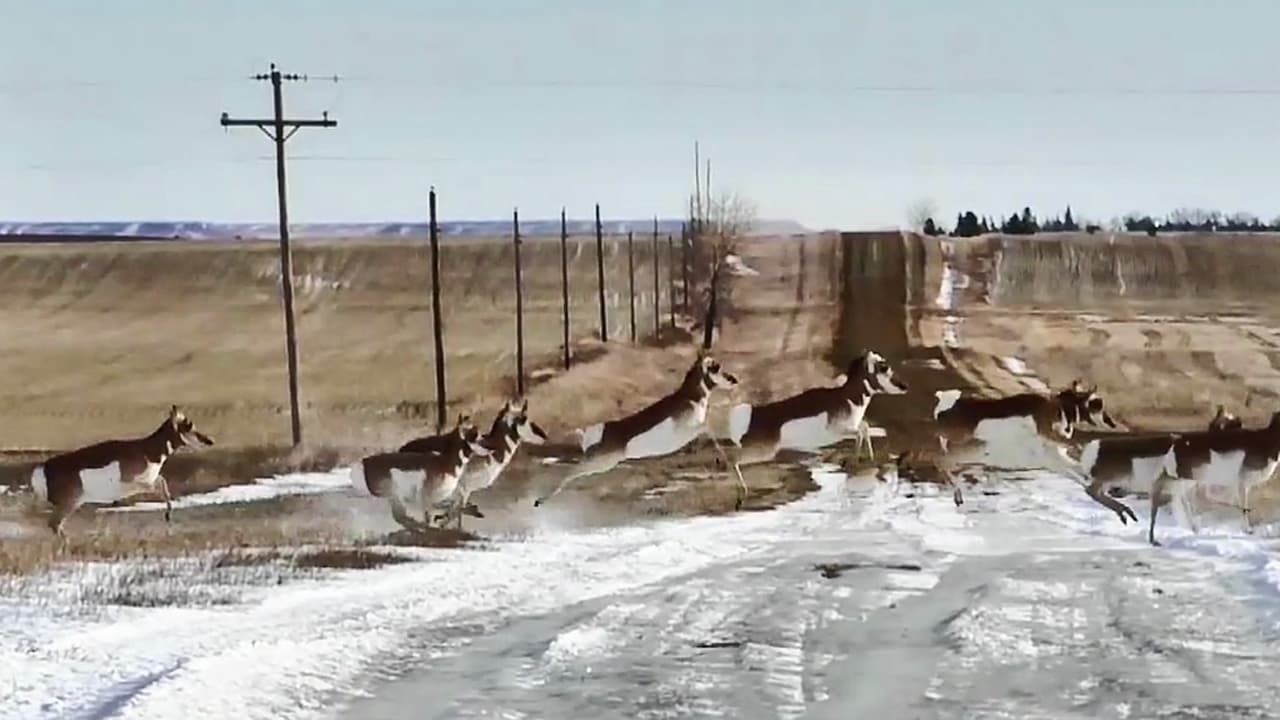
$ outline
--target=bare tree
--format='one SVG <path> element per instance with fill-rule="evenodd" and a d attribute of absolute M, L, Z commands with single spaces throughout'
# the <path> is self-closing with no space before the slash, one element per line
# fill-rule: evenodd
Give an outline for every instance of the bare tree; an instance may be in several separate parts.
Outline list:
<path fill-rule="evenodd" d="M 757 209 L 755 203 L 736 193 L 728 192 L 704 197 L 701 203 L 702 217 L 694 219 L 696 228 L 693 271 L 697 280 L 705 283 L 703 313 L 703 346 L 710 349 L 714 331 L 726 313 L 731 313 L 734 278 L 756 273 L 742 262 L 739 253 L 740 244 L 755 228 Z"/>
<path fill-rule="evenodd" d="M 919 232 L 923 232 L 926 222 L 930 219 L 937 220 L 936 214 L 937 210 L 936 204 L 930 198 L 921 198 L 910 205 L 907 209 L 907 218 L 910 229 Z"/>

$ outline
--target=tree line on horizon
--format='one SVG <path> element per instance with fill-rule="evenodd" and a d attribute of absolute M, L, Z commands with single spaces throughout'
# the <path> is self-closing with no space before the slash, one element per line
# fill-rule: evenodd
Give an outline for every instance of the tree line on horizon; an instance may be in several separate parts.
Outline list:
<path fill-rule="evenodd" d="M 1229 215 L 1219 211 L 1194 208 L 1182 208 L 1172 211 L 1162 218 L 1135 212 L 1110 220 L 1105 227 L 1102 223 L 1077 220 L 1069 204 L 1062 215 L 1038 218 L 1029 206 L 998 220 L 990 216 L 978 216 L 973 210 L 958 213 L 954 224 L 950 230 L 928 216 L 924 221 L 920 231 L 932 236 L 972 237 L 995 232 L 1011 235 L 1028 235 L 1044 233 L 1085 231 L 1092 234 L 1102 230 L 1140 232 L 1153 236 L 1161 232 L 1280 232 L 1280 216 L 1267 223 L 1251 213 L 1239 212 Z"/>

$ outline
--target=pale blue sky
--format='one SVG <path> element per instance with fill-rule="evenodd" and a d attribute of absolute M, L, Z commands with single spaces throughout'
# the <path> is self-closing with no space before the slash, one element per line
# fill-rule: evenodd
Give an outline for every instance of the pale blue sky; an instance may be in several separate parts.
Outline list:
<path fill-rule="evenodd" d="M 1273 174 L 1280 162 L 1280 46 L 1274 39 L 1280 8 L 1273 0 L 935 0 L 863 2 L 680 0 L 610 3 L 599 0 L 367 0 L 359 2 L 0 0 L 6 40 L 0 44 L 0 220 L 182 219 L 269 222 L 276 214 L 270 142 L 254 129 L 222 130 L 218 115 L 264 116 L 270 113 L 270 86 L 245 79 L 274 60 L 286 71 L 343 75 L 344 81 L 290 84 L 285 95 L 287 113 L 314 115 L 327 108 L 340 124 L 335 130 L 303 130 L 289 143 L 291 217 L 296 221 L 419 220 L 430 183 L 440 190 L 442 214 L 452 219 L 501 218 L 516 204 L 525 216 L 586 215 L 597 200 L 613 216 L 678 215 L 691 181 L 693 139 L 713 161 L 713 183 L 753 198 L 764 216 L 794 218 L 812 227 L 888 227 L 905 221 L 909 205 L 929 197 L 949 223 L 966 206 L 995 215 L 1025 205 L 1055 211 L 1068 201 L 1089 218 L 1190 205 L 1280 215 Z"/>

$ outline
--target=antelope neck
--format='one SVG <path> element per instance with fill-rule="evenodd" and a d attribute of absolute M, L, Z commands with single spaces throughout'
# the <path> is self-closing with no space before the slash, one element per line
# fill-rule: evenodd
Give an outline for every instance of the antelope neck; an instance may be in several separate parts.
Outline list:
<path fill-rule="evenodd" d="M 166 423 L 157 428 L 154 432 L 138 441 L 143 451 L 144 456 L 151 462 L 162 462 L 175 452 L 176 447 L 168 436 Z"/>

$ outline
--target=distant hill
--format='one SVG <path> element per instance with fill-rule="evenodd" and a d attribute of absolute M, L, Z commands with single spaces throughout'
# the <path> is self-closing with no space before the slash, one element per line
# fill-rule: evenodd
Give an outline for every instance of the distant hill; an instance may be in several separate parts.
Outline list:
<path fill-rule="evenodd" d="M 103 221 L 99 222 L 0 222 L 0 238 L 31 240 L 33 236 L 66 237 L 128 238 L 203 240 L 261 239 L 278 237 L 276 223 L 225 223 L 190 221 Z M 381 223 L 290 223 L 291 238 L 317 237 L 427 236 L 429 228 L 425 222 L 406 223 L 385 222 Z M 474 220 L 440 222 L 440 234 L 452 236 L 490 236 L 510 233 L 510 220 Z M 759 220 L 753 234 L 765 235 L 805 233 L 809 231 L 797 222 L 786 220 Z M 641 235 L 652 231 L 653 220 L 602 220 L 603 231 L 609 234 L 624 233 L 631 230 Z M 559 234 L 561 222 L 557 219 L 521 220 L 521 233 L 529 236 Z M 594 234 L 594 219 L 570 219 L 567 224 L 569 233 L 576 235 Z M 679 234 L 682 219 L 659 220 L 659 233 Z"/>

